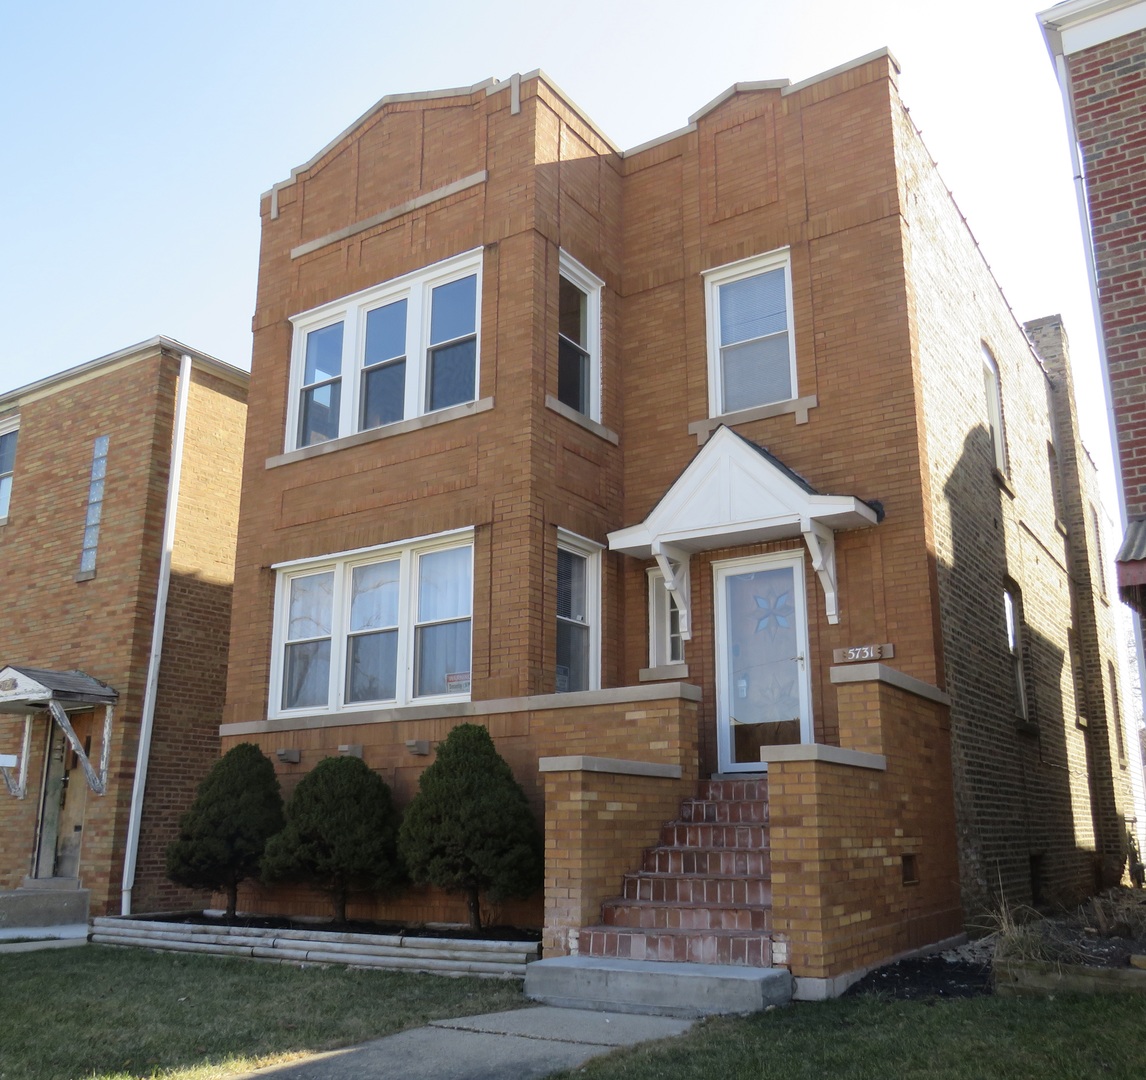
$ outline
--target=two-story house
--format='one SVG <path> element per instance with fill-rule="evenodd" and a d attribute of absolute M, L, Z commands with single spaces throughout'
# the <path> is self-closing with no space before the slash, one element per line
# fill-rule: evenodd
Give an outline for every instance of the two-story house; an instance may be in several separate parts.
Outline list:
<path fill-rule="evenodd" d="M 173 886 L 165 877 L 164 853 L 202 778 L 218 754 L 248 376 L 245 372 L 165 337 L 155 338 L 0 394 L 0 573 L 5 599 L 0 651 L 0 929 L 56 922 L 85 923 L 89 912 L 112 914 L 203 904 L 210 897 Z"/>
<path fill-rule="evenodd" d="M 501 908 L 498 920 L 542 924 L 548 957 L 790 967 L 802 997 L 836 993 L 867 966 L 962 933 L 965 909 L 1085 893 L 1121 866 L 1117 819 L 1126 795 L 1110 772 L 1106 676 L 1075 664 L 1073 596 L 1089 605 L 1054 490 L 1077 500 L 1085 475 L 1065 367 L 1044 367 L 1016 322 L 899 99 L 895 60 L 884 50 L 803 82 L 737 83 L 676 131 L 623 153 L 541 72 L 449 91 L 387 97 L 266 195 L 223 747 L 252 739 L 277 758 L 287 789 L 324 755 L 359 752 L 406 804 L 435 745 L 459 721 L 485 723 L 546 824 L 545 895 Z M 360 915 L 457 921 L 462 900 L 420 888 L 393 902 L 359 901 Z M 301 890 L 251 890 L 245 907 L 321 914 L 322 900 Z M 1076 687 L 1086 684 L 1091 709 L 1081 724 Z"/>

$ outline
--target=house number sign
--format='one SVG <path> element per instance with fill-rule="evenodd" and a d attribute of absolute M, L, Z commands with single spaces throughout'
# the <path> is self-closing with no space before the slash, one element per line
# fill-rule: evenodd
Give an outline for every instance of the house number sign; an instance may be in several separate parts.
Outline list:
<path fill-rule="evenodd" d="M 845 663 L 869 661 L 890 658 L 894 656 L 894 646 L 889 643 L 883 644 L 870 644 L 833 650 L 833 663 Z"/>

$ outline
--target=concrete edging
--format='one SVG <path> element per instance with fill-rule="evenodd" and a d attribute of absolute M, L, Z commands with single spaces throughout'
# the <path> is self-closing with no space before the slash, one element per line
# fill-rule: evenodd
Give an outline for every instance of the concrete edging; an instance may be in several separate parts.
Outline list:
<path fill-rule="evenodd" d="M 98 917 L 93 920 L 90 940 L 95 944 L 246 957 L 289 963 L 317 963 L 454 975 L 474 975 L 483 977 L 524 978 L 527 964 L 540 956 L 540 943 L 491 941 L 329 932 L 318 930 L 288 930 L 219 926 L 116 917 Z"/>

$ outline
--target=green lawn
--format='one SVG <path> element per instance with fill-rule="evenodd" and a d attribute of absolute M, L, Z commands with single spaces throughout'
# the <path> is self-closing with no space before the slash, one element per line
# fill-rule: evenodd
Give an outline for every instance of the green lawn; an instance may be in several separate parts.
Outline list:
<path fill-rule="evenodd" d="M 89 947 L 0 956 L 0 1080 L 120 1080 L 159 1076 L 169 1080 L 215 1080 L 318 1051 L 374 1038 L 433 1020 L 525 1005 L 516 982 L 285 966 L 243 960 Z M 1091 1077 L 1146 1078 L 1146 996 L 1081 998 L 982 998 L 926 1003 L 853 998 L 818 1004 L 804 1003 L 741 1019 L 715 1019 L 698 1024 L 688 1036 L 612 1054 L 564 1076 L 569 1080 L 945 1080 L 1083 1080 Z"/>
<path fill-rule="evenodd" d="M 313 1052 L 375 1038 L 437 1019 L 513 1008 L 525 1004 L 518 982 L 283 965 L 225 958 L 89 946 L 73 949 L 0 955 L 0 1080 L 107 1080 L 157 1076 L 173 1080 L 206 1080 L 231 1076 Z"/>
<path fill-rule="evenodd" d="M 714 1019 L 699 1025 L 685 1038 L 625 1050 L 555 1077 L 582 1080 L 870 1080 L 1079 1080 L 1086 1078 L 1146 1078 L 1146 997 L 984 998 L 927 1002 L 893 1002 L 864 997 L 821 1003 L 803 1003 L 742 1019 Z"/>

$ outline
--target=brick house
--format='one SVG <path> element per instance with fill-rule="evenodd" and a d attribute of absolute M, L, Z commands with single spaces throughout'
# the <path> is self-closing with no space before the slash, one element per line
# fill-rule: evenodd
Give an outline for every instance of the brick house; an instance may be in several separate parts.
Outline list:
<path fill-rule="evenodd" d="M 1133 609 L 1140 682 L 1145 669 L 1141 617 L 1146 608 L 1146 389 L 1141 373 L 1146 352 L 1146 271 L 1139 256 L 1146 233 L 1146 215 L 1140 202 L 1146 167 L 1142 128 L 1146 113 L 1146 4 L 1136 0 L 1069 0 L 1038 14 L 1063 97 L 1090 286 L 1099 330 L 1099 349 L 1119 493 L 1119 513 L 1122 537 L 1116 558 L 1118 596 Z M 1146 850 L 1146 796 L 1138 716 L 1131 716 L 1119 748 L 1119 766 L 1134 783 L 1138 847 Z"/>
<path fill-rule="evenodd" d="M 497 919 L 542 925 L 546 954 L 790 966 L 803 997 L 836 993 L 867 966 L 961 933 L 965 914 L 998 902 L 1083 894 L 1120 869 L 1116 819 L 1126 795 L 1110 772 L 1099 660 L 1112 654 L 1097 628 L 1074 653 L 1072 599 L 1093 616 L 1085 550 L 1067 548 L 1068 512 L 1094 493 L 1074 418 L 1063 336 L 1046 331 L 1059 356 L 1042 364 L 1005 302 L 898 97 L 896 62 L 884 50 L 805 81 L 737 84 L 666 136 L 622 153 L 542 72 L 441 92 L 387 97 L 261 199 L 263 229 L 223 747 L 254 740 L 276 759 L 287 790 L 324 755 L 359 753 L 407 804 L 434 745 L 462 720 L 485 723 L 545 822 L 545 895 L 501 908 Z M 359 915 L 460 921 L 463 900 L 416 888 L 389 904 L 361 898 Z M 250 887 L 245 907 L 323 914 L 317 895 Z"/>
<path fill-rule="evenodd" d="M 87 891 L 93 914 L 187 906 L 210 898 L 171 886 L 164 876 L 164 852 L 196 787 L 218 753 L 248 375 L 166 337 L 157 337 L 0 395 L 0 559 L 6 596 L 6 616 L 0 634 L 0 757 L 5 783 L 0 789 L 0 916 L 17 926 L 32 907 L 44 918 L 54 898 L 28 890 Z M 57 896 L 61 910 L 76 912 L 74 898 Z"/>

